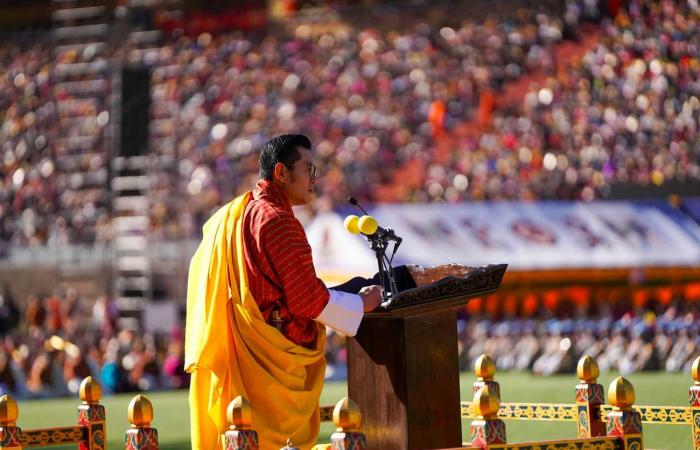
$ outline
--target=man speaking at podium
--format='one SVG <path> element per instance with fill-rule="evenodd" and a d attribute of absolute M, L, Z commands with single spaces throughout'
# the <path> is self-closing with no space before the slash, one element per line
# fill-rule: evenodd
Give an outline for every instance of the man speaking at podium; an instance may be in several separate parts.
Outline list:
<path fill-rule="evenodd" d="M 356 333 L 364 312 L 373 310 L 380 304 L 382 288 L 376 285 L 363 287 L 358 295 L 327 289 L 316 276 L 309 245 L 301 224 L 293 215 L 292 206 L 308 204 L 312 200 L 317 180 L 317 170 L 312 160 L 311 143 L 307 137 L 300 135 L 281 135 L 265 143 L 260 158 L 260 179 L 255 190 L 238 197 L 217 211 L 203 227 L 203 239 L 191 261 L 188 282 L 185 357 L 185 368 L 192 376 L 190 391 L 191 436 L 193 449 L 221 449 L 223 432 L 228 428 L 225 414 L 228 403 L 241 394 L 251 403 L 253 425 L 259 435 L 261 450 L 278 450 L 290 437 L 297 447 L 307 450 L 315 443 L 319 428 L 319 400 L 325 373 L 325 325 L 352 337 Z"/>

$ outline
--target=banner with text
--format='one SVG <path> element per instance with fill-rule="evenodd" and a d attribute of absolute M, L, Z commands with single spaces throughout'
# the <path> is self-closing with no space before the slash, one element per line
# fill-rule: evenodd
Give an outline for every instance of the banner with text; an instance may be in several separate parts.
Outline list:
<path fill-rule="evenodd" d="M 626 202 L 598 202 L 594 203 L 550 202 L 523 203 L 515 202 L 483 202 L 460 204 L 431 204 L 377 205 L 369 210 L 382 227 L 391 227 L 404 239 L 395 259 L 395 264 L 410 263 L 425 265 L 456 263 L 468 265 L 483 265 L 493 263 L 508 263 L 510 269 L 613 268 L 656 266 L 694 266 L 700 264 L 700 226 L 685 215 L 661 205 Z M 371 254 L 354 252 L 359 247 L 352 245 L 353 266 L 371 264 Z M 324 241 L 329 245 L 329 235 L 326 230 L 325 239 L 311 238 L 312 244 Z M 340 216 L 333 227 L 342 226 Z M 354 236 L 357 241 L 362 241 L 362 237 Z M 324 221 L 330 223 L 327 216 Z"/>

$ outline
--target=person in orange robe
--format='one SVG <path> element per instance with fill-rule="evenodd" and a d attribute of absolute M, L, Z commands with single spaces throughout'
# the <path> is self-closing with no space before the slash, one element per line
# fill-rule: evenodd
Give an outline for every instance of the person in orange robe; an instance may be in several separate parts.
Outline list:
<path fill-rule="evenodd" d="M 351 337 L 356 333 L 364 313 L 375 309 L 381 302 L 382 288 L 376 285 L 364 286 L 357 294 L 327 289 L 316 276 L 311 256 L 311 250 L 300 222 L 293 215 L 292 206 L 308 204 L 313 198 L 317 177 L 309 139 L 300 135 L 284 135 L 273 138 L 265 144 L 260 157 L 260 179 L 255 190 L 238 197 L 215 213 L 204 226 L 202 241 L 190 264 L 185 347 L 185 369 L 191 373 L 190 406 L 193 448 L 210 449 L 222 446 L 222 434 L 227 428 L 225 413 L 228 403 L 240 394 L 251 402 L 254 427 L 259 435 L 260 450 L 278 450 L 289 437 L 302 450 L 309 450 L 315 442 L 319 426 L 318 402 L 322 386 L 325 363 L 323 352 L 325 340 L 324 324 Z"/>

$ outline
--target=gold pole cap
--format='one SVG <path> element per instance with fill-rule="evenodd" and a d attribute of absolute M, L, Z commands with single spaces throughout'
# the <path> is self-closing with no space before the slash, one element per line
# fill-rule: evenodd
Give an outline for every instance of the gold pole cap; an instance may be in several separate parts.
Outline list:
<path fill-rule="evenodd" d="M 492 359 L 486 354 L 483 354 L 477 358 L 474 364 L 474 372 L 477 377 L 482 381 L 493 381 L 496 370 L 496 367 Z"/>
<path fill-rule="evenodd" d="M 9 395 L 3 395 L 0 399 L 0 425 L 10 427 L 15 426 L 18 416 L 18 405 L 16 401 Z"/>
<path fill-rule="evenodd" d="M 691 367 L 691 375 L 695 382 L 695 384 L 700 384 L 700 356 L 698 356 L 694 361 Z"/>
<path fill-rule="evenodd" d="M 477 416 L 482 419 L 493 419 L 497 418 L 498 411 L 500 407 L 500 400 L 495 392 L 487 385 L 480 388 L 474 395 L 473 400 L 474 410 Z"/>
<path fill-rule="evenodd" d="M 102 389 L 100 384 L 90 376 L 87 376 L 81 383 L 79 390 L 80 399 L 85 403 L 89 404 L 93 404 L 98 403 L 102 396 Z"/>
<path fill-rule="evenodd" d="M 231 401 L 227 409 L 227 419 L 232 429 L 239 430 L 245 430 L 252 429 L 252 410 L 249 401 L 240 395 Z"/>
<path fill-rule="evenodd" d="M 128 419 L 133 429 L 134 428 L 145 428 L 150 426 L 154 416 L 152 404 L 148 398 L 140 394 L 135 396 L 134 396 L 128 406 Z"/>
<path fill-rule="evenodd" d="M 608 391 L 608 399 L 611 405 L 619 409 L 629 409 L 634 404 L 635 398 L 635 391 L 633 386 L 629 381 L 622 377 L 618 377 L 611 382 Z"/>
<path fill-rule="evenodd" d="M 279 450 L 299 450 L 298 448 L 294 447 L 292 442 L 290 437 L 289 439 L 288 437 L 285 447 L 284 447 Z"/>
<path fill-rule="evenodd" d="M 357 404 L 347 396 L 336 403 L 333 413 L 333 420 L 337 428 L 337 431 L 355 431 L 359 430 L 362 420 L 361 410 Z"/>
<path fill-rule="evenodd" d="M 595 383 L 599 375 L 599 367 L 596 361 L 590 355 L 586 354 L 579 361 L 577 367 L 577 373 L 579 378 L 581 382 L 586 383 Z"/>

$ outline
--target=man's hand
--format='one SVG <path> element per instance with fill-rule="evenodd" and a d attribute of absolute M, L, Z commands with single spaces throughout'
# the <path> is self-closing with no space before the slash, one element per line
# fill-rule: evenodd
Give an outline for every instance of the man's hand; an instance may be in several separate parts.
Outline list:
<path fill-rule="evenodd" d="M 381 304 L 382 300 L 382 295 L 383 289 L 380 285 L 364 286 L 359 292 L 359 294 L 363 301 L 364 312 L 370 312 L 377 308 Z"/>

